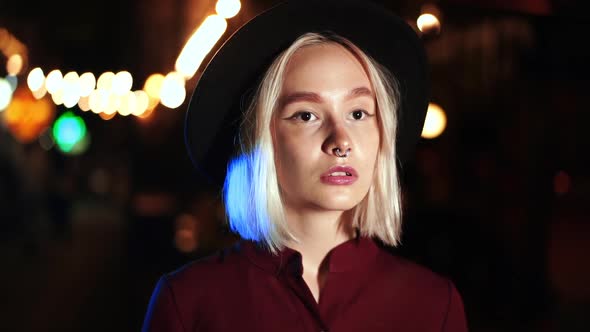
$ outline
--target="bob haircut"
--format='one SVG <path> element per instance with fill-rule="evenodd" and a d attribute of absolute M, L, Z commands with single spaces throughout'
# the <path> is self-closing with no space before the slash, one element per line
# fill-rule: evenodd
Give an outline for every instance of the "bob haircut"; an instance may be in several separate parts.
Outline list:
<path fill-rule="evenodd" d="M 397 111 L 399 100 L 399 95 L 397 82 L 387 69 L 375 61 L 350 41 L 340 36 L 328 33 L 307 33 L 302 35 L 289 47 L 276 57 L 265 73 L 241 122 L 239 142 L 241 152 L 229 163 L 223 190 L 223 197 L 230 228 L 243 238 L 259 242 L 275 254 L 283 249 L 288 240 L 299 241 L 289 229 L 284 212 L 284 208 L 276 172 L 271 127 L 273 116 L 279 104 L 286 67 L 294 53 L 305 47 L 330 43 L 340 45 L 354 55 L 364 68 L 375 94 L 380 140 L 373 182 L 363 200 L 353 208 L 353 227 L 357 229 L 361 236 L 373 237 L 390 246 L 396 246 L 400 243 L 402 210 L 401 203 L 401 192 L 396 161 L 396 151 Z"/>

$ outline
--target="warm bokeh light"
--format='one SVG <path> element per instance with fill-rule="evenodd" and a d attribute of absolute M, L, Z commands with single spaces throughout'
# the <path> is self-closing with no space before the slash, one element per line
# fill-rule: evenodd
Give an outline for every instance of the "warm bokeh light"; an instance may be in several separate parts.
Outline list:
<path fill-rule="evenodd" d="M 118 110 L 118 113 L 123 116 L 127 116 L 134 112 L 135 112 L 137 102 L 136 101 L 136 97 L 134 93 L 135 92 L 128 92 L 128 93 L 121 97 L 120 106 Z"/>
<path fill-rule="evenodd" d="M 151 74 L 153 75 L 149 76 L 144 85 L 144 90 L 148 95 L 151 98 L 155 99 L 159 99 L 160 97 L 160 92 L 163 80 L 164 80 L 165 76 L 161 74 Z"/>
<path fill-rule="evenodd" d="M 105 72 L 99 76 L 96 86 L 97 86 L 97 89 L 101 89 L 109 91 L 112 89 L 113 83 L 113 82 L 115 75 L 113 72 Z"/>
<path fill-rule="evenodd" d="M 147 93 L 142 90 L 138 90 L 134 92 L 136 99 L 136 107 L 132 114 L 136 116 L 139 116 L 145 113 L 149 105 L 149 98 L 147 94 Z"/>
<path fill-rule="evenodd" d="M 112 84 L 112 92 L 119 96 L 123 96 L 127 94 L 131 90 L 133 82 L 132 75 L 127 71 L 121 71 L 116 74 L 113 79 Z"/>
<path fill-rule="evenodd" d="M 149 107 L 141 114 L 137 115 L 137 118 L 141 120 L 139 121 L 148 121 L 148 119 L 150 119 L 152 114 L 154 113 L 155 108 L 151 108 Z"/>
<path fill-rule="evenodd" d="M 107 107 L 102 112 L 108 115 L 109 115 L 117 113 L 119 111 L 121 104 L 121 97 L 109 92 L 108 102 Z"/>
<path fill-rule="evenodd" d="M 144 85 L 143 89 L 147 94 L 149 98 L 149 104 L 148 109 L 153 109 L 158 103 L 160 99 L 160 93 L 163 81 L 164 81 L 164 75 L 158 73 L 153 75 L 149 76 Z"/>
<path fill-rule="evenodd" d="M 218 0 L 216 4 L 216 8 L 215 8 L 218 15 L 226 19 L 233 17 L 239 13 L 241 6 L 241 4 L 239 0 Z"/>
<path fill-rule="evenodd" d="M 428 139 L 432 139 L 437 137 L 445 130 L 447 121 L 445 113 L 442 108 L 438 105 L 433 103 L 429 103 L 424 125 L 422 132 L 422 137 Z"/>
<path fill-rule="evenodd" d="M 227 22 L 221 17 L 217 15 L 209 15 L 199 28 L 194 32 L 185 45 L 177 59 L 175 65 L 175 69 L 189 79 L 194 75 L 205 57 L 224 33 L 227 27 Z"/>
<path fill-rule="evenodd" d="M 63 97 L 64 91 L 60 89 L 52 94 L 51 93 L 51 98 L 55 104 L 56 105 L 62 105 L 63 103 Z"/>
<path fill-rule="evenodd" d="M 33 92 L 40 90 L 44 86 L 45 82 L 45 76 L 42 69 L 38 67 L 37 67 L 32 70 L 29 73 L 27 77 L 27 84 L 30 90 Z"/>
<path fill-rule="evenodd" d="M 73 70 L 64 75 L 59 69 L 52 70 L 46 75 L 40 67 L 33 68 L 27 75 L 27 85 L 34 99 L 41 100 L 49 93 L 54 104 L 71 108 L 77 105 L 83 111 L 91 111 L 97 114 L 104 114 L 103 118 L 112 118 L 115 114 L 128 115 L 132 114 L 143 118 L 149 116 L 159 103 L 171 109 L 177 108 L 184 103 L 187 95 L 185 85 L 186 81 L 194 76 L 205 58 L 226 31 L 227 27 L 226 19 L 234 17 L 241 9 L 241 2 L 237 0 L 218 0 L 215 7 L 217 14 L 208 16 L 190 37 L 180 53 L 175 63 L 175 71 L 165 76 L 161 74 L 153 74 L 148 77 L 142 90 L 132 91 L 134 81 L 131 73 L 124 70 L 116 73 L 108 71 L 96 76 L 89 71 L 80 75 Z M 19 49 L 13 47 L 1 49 L 7 58 L 6 67 L 8 76 L 2 79 L 0 93 L 0 106 L 7 108 L 12 99 L 12 94 L 18 85 L 17 75 L 21 73 L 28 62 L 26 48 L 22 45 Z M 8 37 L 12 36 L 4 29 L 0 29 Z"/>
<path fill-rule="evenodd" d="M 185 253 L 189 253 L 197 249 L 198 243 L 197 239 L 198 227 L 199 223 L 197 219 L 191 214 L 186 213 L 178 216 L 175 222 L 175 232 L 174 239 L 175 247 L 181 252 Z"/>
<path fill-rule="evenodd" d="M 101 113 L 99 113 L 100 118 L 106 121 L 113 119 L 117 113 L 118 112 L 113 112 L 108 114 L 103 112 Z"/>
<path fill-rule="evenodd" d="M 35 140 L 45 129 L 49 127 L 55 113 L 55 105 L 47 98 L 36 100 L 27 88 L 21 87 L 15 91 L 12 102 L 8 107 L 4 113 L 4 121 L 6 126 L 13 136 L 21 143 L 29 143 Z"/>
<path fill-rule="evenodd" d="M 14 76 L 18 75 L 21 71 L 23 67 L 23 59 L 21 55 L 17 53 L 10 56 L 8 58 L 6 65 L 6 70 L 8 74 Z"/>
<path fill-rule="evenodd" d="M 63 76 L 60 70 L 55 69 L 48 74 L 45 81 L 45 86 L 47 90 L 50 94 L 53 94 L 58 91 L 61 90 L 63 81 Z"/>
<path fill-rule="evenodd" d="M 32 91 L 34 98 L 39 99 L 43 98 L 47 93 L 47 88 L 46 90 L 44 83 L 39 90 Z"/>
<path fill-rule="evenodd" d="M 86 72 L 81 75 L 80 76 L 79 80 L 80 84 L 80 97 L 88 97 L 95 88 L 96 84 L 96 79 L 93 73 L 89 72 Z"/>
<path fill-rule="evenodd" d="M 184 84 L 184 80 L 180 74 L 176 72 L 171 72 L 164 78 L 161 89 L 160 94 L 161 104 L 169 108 L 174 109 L 180 106 L 184 101 L 186 97 L 186 92 Z"/>
<path fill-rule="evenodd" d="M 79 75 L 75 72 L 71 71 L 66 74 L 63 79 L 62 87 L 63 93 L 62 100 L 65 107 L 69 108 L 73 107 L 78 103 L 80 96 L 80 88 Z"/>
<path fill-rule="evenodd" d="M 10 103 L 12 99 L 13 92 L 10 83 L 5 79 L 1 77 L 0 78 L 0 111 L 2 111 L 7 108 L 7 107 Z"/>
<path fill-rule="evenodd" d="M 89 97 L 87 96 L 83 96 L 82 98 L 81 96 L 78 102 L 78 107 L 83 111 L 89 111 L 90 109 Z"/>
<path fill-rule="evenodd" d="M 109 91 L 102 89 L 98 89 L 92 91 L 89 97 L 89 107 L 92 112 L 97 114 L 102 112 L 108 108 L 109 102 Z"/>
<path fill-rule="evenodd" d="M 439 33 L 440 31 L 440 22 L 438 18 L 434 15 L 429 13 L 425 13 L 421 15 L 420 15 L 417 20 L 417 25 L 419 30 L 424 33 Z"/>

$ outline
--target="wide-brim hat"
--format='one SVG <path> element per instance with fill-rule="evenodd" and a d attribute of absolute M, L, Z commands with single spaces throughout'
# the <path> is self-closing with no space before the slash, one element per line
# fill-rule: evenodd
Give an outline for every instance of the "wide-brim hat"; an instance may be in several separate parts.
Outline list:
<path fill-rule="evenodd" d="M 413 29 L 402 19 L 383 7 L 366 0 L 291 0 L 279 4 L 253 18 L 241 27 L 226 40 L 209 62 L 198 81 L 190 101 L 185 121 L 185 143 L 194 165 L 213 186 L 222 186 L 228 162 L 239 146 L 238 137 L 240 123 L 248 102 L 261 77 L 275 58 L 301 35 L 308 32 L 331 32 L 348 39 L 391 72 L 398 81 L 401 99 L 398 116 L 397 157 L 402 164 L 411 157 L 422 130 L 428 102 L 429 81 L 426 57 L 422 42 Z"/>

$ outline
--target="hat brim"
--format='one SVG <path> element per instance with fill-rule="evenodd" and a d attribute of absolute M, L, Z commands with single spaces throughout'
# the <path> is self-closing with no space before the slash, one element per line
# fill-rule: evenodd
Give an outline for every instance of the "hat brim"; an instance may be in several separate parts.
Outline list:
<path fill-rule="evenodd" d="M 398 117 L 397 154 L 401 164 L 410 158 L 421 133 L 428 103 L 429 82 L 426 57 L 422 42 L 411 27 L 403 20 L 386 9 L 368 1 L 330 0 L 319 1 L 303 0 L 292 0 L 280 4 L 255 17 L 240 28 L 224 42 L 205 68 L 194 90 L 185 119 L 185 141 L 189 155 L 197 169 L 215 186 L 221 186 L 224 180 L 227 164 L 237 145 L 237 135 L 248 92 L 252 92 L 259 79 L 276 56 L 304 33 L 329 31 L 348 39 L 382 65 L 388 68 L 399 83 L 401 100 Z"/>

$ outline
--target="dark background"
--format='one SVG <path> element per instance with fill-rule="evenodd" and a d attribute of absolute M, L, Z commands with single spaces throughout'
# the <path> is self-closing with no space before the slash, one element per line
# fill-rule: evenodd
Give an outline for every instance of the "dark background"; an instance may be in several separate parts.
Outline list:
<path fill-rule="evenodd" d="M 443 0 L 435 2 L 441 12 L 441 34 L 424 36 L 432 73 L 432 100 L 443 107 L 449 120 L 445 132 L 436 139 L 420 141 L 414 161 L 403 168 L 406 214 L 403 243 L 399 253 L 453 279 L 463 297 L 471 331 L 590 331 L 590 223 L 589 124 L 587 97 L 590 54 L 586 45 L 590 28 L 587 2 L 570 0 Z M 0 136 L 0 331 L 138 331 L 157 277 L 236 240 L 224 227 L 218 192 L 203 185 L 184 151 L 182 126 L 186 102 L 174 111 L 160 105 L 148 119 L 116 117 L 106 122 L 94 114 L 77 111 L 87 123 L 92 140 L 87 152 L 79 156 L 66 156 L 53 149 L 45 152 L 38 143 L 20 144 L 0 125 Z M 9 1 L 0 2 L 0 24 L 28 47 L 29 70 L 39 65 L 47 73 L 54 68 L 99 74 L 105 71 L 129 70 L 135 79 L 133 89 L 139 89 L 150 74 L 170 72 L 185 41 L 206 15 L 214 13 L 215 1 L 179 0 L 107 1 L 85 3 Z M 248 19 L 277 1 L 243 1 L 241 13 L 229 20 L 225 38 Z M 418 17 L 423 1 L 379 1 L 412 23 Z M 186 83 L 189 97 L 199 75 Z"/>

